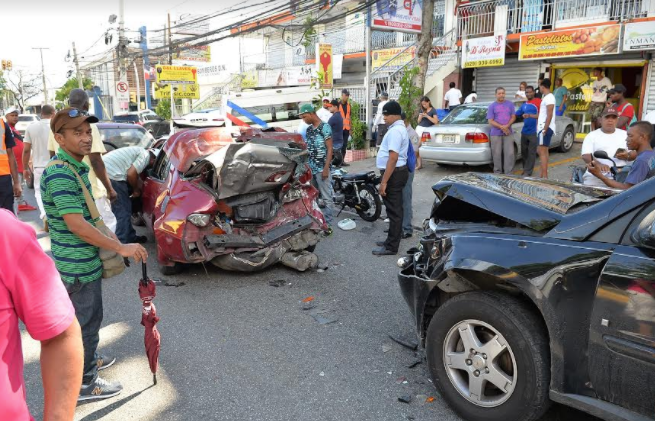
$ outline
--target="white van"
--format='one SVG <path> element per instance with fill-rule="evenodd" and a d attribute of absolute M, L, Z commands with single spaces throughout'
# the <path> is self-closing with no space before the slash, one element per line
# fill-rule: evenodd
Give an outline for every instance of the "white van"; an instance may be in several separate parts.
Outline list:
<path fill-rule="evenodd" d="M 228 106 L 228 101 L 251 113 L 268 124 L 269 127 L 280 127 L 290 132 L 296 132 L 300 123 L 299 108 L 301 104 L 310 103 L 321 92 L 309 87 L 295 87 L 291 88 L 284 88 L 248 91 L 225 95 L 223 99 L 223 111 L 231 114 L 253 127 L 261 127 L 239 111 Z M 230 119 L 226 118 L 227 125 Z"/>

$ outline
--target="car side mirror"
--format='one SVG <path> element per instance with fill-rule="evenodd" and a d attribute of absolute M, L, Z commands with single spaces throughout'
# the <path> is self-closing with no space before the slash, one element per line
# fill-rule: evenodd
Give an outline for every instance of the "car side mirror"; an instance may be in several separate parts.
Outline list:
<path fill-rule="evenodd" d="M 639 246 L 648 248 L 655 249 L 655 210 L 650 213 L 643 219 L 639 225 L 633 232 L 631 236 L 632 241 Z"/>

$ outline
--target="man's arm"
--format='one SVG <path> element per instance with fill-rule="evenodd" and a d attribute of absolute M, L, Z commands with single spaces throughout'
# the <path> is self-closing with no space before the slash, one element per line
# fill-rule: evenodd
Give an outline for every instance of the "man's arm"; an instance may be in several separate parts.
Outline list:
<path fill-rule="evenodd" d="M 399 157 L 399 153 L 395 151 L 391 150 L 389 152 L 389 156 L 388 160 L 382 180 L 380 186 L 380 193 L 382 196 L 386 196 L 386 187 L 389 179 L 394 171 Z"/>
<path fill-rule="evenodd" d="M 29 179 L 31 176 L 31 172 L 29 167 L 29 163 L 31 154 L 31 143 L 24 142 L 24 147 L 22 157 L 22 161 L 24 164 L 24 169 L 23 173 L 25 180 Z"/>
<path fill-rule="evenodd" d="M 326 138 L 325 143 L 327 151 L 326 161 L 322 172 L 322 178 L 326 180 L 329 176 L 330 172 L 330 166 L 332 161 L 333 151 L 333 145 L 332 138 Z"/>
<path fill-rule="evenodd" d="M 490 119 L 488 119 L 488 121 L 491 126 L 502 130 L 503 128 L 504 130 L 504 126 L 499 123 L 498 123 L 492 118 Z"/>
<path fill-rule="evenodd" d="M 446 98 L 444 98 L 445 104 L 444 102 L 444 107 L 446 110 L 449 106 L 449 100 Z"/>
<path fill-rule="evenodd" d="M 545 124 L 543 129 L 545 133 L 548 129 L 552 120 L 553 115 L 554 113 L 554 109 L 555 105 L 551 104 L 547 106 L 547 115 Z"/>
<path fill-rule="evenodd" d="M 18 167 L 16 159 L 13 148 L 7 148 L 6 150 L 10 167 L 10 171 L 13 183 L 13 192 L 15 197 L 20 197 L 22 194 L 22 187 L 18 175 Z"/>
<path fill-rule="evenodd" d="M 622 127 L 626 126 L 626 128 L 631 121 L 632 121 L 634 114 L 634 109 L 631 104 L 629 104 L 624 107 L 624 111 L 623 115 L 619 117 L 617 123 L 617 127 Z M 630 110 L 628 113 L 624 113 L 629 109 Z"/>
<path fill-rule="evenodd" d="M 106 171 L 105 165 L 100 153 L 90 153 L 89 158 L 92 167 L 97 177 L 102 183 L 107 190 L 109 199 L 113 201 L 117 198 L 117 194 L 112 187 L 111 182 Z"/>
<path fill-rule="evenodd" d="M 606 186 L 617 189 L 624 190 L 631 188 L 635 184 L 627 183 L 622 183 L 607 177 L 603 174 L 601 166 L 597 165 L 593 162 L 587 165 L 588 171 L 602 181 Z"/>
<path fill-rule="evenodd" d="M 63 332 L 52 339 L 41 341 L 41 367 L 44 391 L 44 421 L 67 421 L 73 419 L 81 385 L 83 370 L 83 351 L 81 330 L 77 319 L 73 318 L 71 325 Z"/>
<path fill-rule="evenodd" d="M 139 174 L 133 164 L 127 171 L 127 180 L 128 184 L 132 187 L 132 197 L 139 197 L 141 194 L 141 182 Z"/>

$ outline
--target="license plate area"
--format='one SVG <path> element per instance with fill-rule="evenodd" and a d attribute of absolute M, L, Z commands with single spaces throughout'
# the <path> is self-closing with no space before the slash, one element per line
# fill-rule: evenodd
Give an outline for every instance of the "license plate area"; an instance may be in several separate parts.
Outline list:
<path fill-rule="evenodd" d="M 451 135 L 445 134 L 447 135 L 439 135 L 438 138 L 439 143 L 450 144 L 455 144 L 459 143 L 459 135 Z"/>

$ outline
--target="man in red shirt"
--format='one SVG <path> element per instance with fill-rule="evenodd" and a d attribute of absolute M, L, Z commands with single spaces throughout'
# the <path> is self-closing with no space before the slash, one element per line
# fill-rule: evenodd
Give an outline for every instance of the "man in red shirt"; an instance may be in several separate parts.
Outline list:
<path fill-rule="evenodd" d="M 41 342 L 41 367 L 44 392 L 44 420 L 72 420 L 80 391 L 83 367 L 83 350 L 80 326 L 75 316 L 75 311 L 53 262 L 42 250 L 31 227 L 21 222 L 9 211 L 0 208 L 0 248 L 4 256 L 0 263 L 0 357 L 0 420 L 34 420 L 27 407 L 20 334 L 18 320 L 22 321 L 31 337 Z M 29 264 L 15 264 L 19 261 L 29 262 Z"/>
<path fill-rule="evenodd" d="M 5 118 L 13 134 L 16 147 L 13 148 L 18 167 L 19 177 L 21 180 L 21 185 L 23 185 L 23 180 L 24 168 L 22 158 L 24 148 L 23 141 L 23 136 L 16 130 L 15 126 L 18 121 L 18 109 L 14 107 L 10 107 L 6 113 Z M 24 198 L 21 195 L 18 199 L 18 211 L 29 211 L 36 210 L 36 208 L 28 204 Z M 29 162 L 25 164 L 29 166 Z"/>
<path fill-rule="evenodd" d="M 635 115 L 634 106 L 625 99 L 625 94 L 627 90 L 625 86 L 621 84 L 616 84 L 613 88 L 608 91 L 609 98 L 613 104 L 613 108 L 617 110 L 619 114 L 618 122 L 616 127 L 619 129 L 627 131 L 627 130 Z"/>

